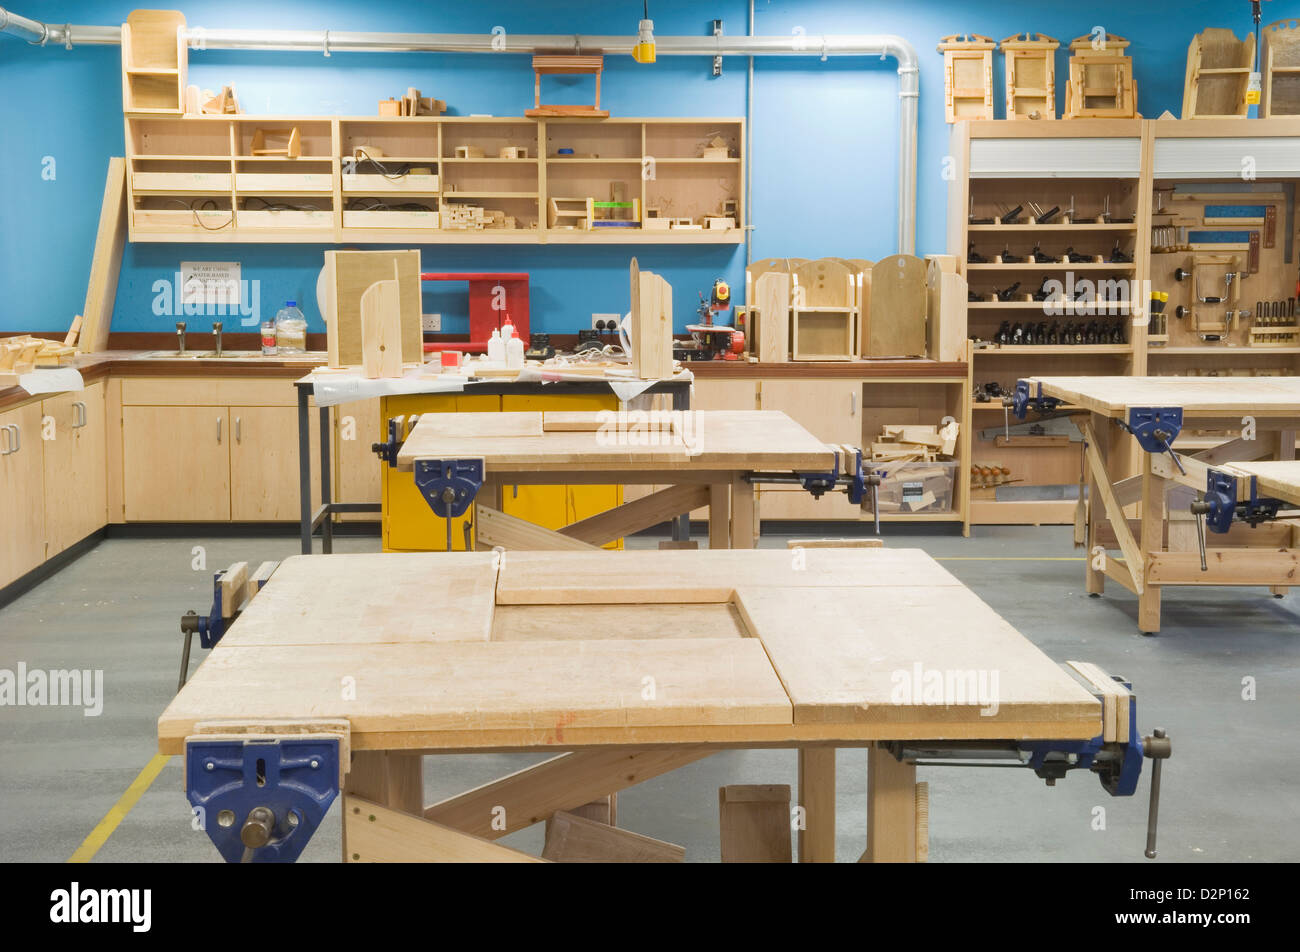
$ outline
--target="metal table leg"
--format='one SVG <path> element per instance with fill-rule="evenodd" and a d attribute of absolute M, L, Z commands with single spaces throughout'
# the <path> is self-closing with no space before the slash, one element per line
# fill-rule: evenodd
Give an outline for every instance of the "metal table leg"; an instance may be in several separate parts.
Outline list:
<path fill-rule="evenodd" d="M 672 539 L 676 542 L 690 541 L 690 513 L 683 513 L 675 518 L 672 523 Z M 690 411 L 690 387 L 683 387 L 672 391 L 672 407 L 674 411 Z"/>
<path fill-rule="evenodd" d="M 333 532 L 331 482 L 330 478 L 331 458 L 330 412 L 328 407 L 320 407 L 320 475 L 321 509 L 323 520 L 321 525 L 323 553 L 328 554 L 332 552 L 332 538 Z"/>
<path fill-rule="evenodd" d="M 298 436 L 301 550 L 303 554 L 312 554 L 312 524 L 313 520 L 310 479 L 311 464 L 310 453 L 310 427 L 308 407 L 308 389 L 304 386 L 298 386 Z"/>

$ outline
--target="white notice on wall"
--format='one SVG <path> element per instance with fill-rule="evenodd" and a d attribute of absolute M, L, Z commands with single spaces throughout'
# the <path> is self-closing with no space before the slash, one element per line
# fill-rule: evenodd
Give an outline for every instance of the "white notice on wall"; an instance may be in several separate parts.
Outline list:
<path fill-rule="evenodd" d="M 224 309 L 228 313 L 239 312 L 243 304 L 241 292 L 241 264 L 237 262 L 180 262 L 180 277 L 182 292 L 182 304 L 186 308 L 185 313 L 193 313 L 195 308 L 201 308 L 200 314 L 210 308 Z"/>

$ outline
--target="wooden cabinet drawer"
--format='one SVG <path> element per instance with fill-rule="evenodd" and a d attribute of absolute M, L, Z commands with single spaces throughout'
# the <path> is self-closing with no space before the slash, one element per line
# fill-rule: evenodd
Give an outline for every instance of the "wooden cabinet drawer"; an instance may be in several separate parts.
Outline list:
<path fill-rule="evenodd" d="M 153 406 L 297 406 L 297 392 L 293 382 L 297 377 L 261 378 L 178 377 L 125 378 L 122 382 L 122 405 Z M 311 368 L 304 366 L 303 375 Z"/>

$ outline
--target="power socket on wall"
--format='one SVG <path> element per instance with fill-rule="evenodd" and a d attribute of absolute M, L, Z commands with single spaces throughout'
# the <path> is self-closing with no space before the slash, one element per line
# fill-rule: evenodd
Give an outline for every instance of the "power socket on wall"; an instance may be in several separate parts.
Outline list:
<path fill-rule="evenodd" d="M 441 328 L 441 314 L 422 314 L 422 328 L 423 332 L 439 332 Z"/>
<path fill-rule="evenodd" d="M 622 315 L 617 314 L 592 313 L 591 318 L 591 329 L 604 333 L 615 333 Z"/>

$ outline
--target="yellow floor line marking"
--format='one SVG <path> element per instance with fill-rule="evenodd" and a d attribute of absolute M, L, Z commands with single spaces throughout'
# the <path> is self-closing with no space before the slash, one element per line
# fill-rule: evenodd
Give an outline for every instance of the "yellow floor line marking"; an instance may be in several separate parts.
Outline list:
<path fill-rule="evenodd" d="M 155 754 L 115 804 L 81 844 L 68 861 L 72 863 L 88 863 L 105 843 L 170 760 L 170 755 Z"/>

